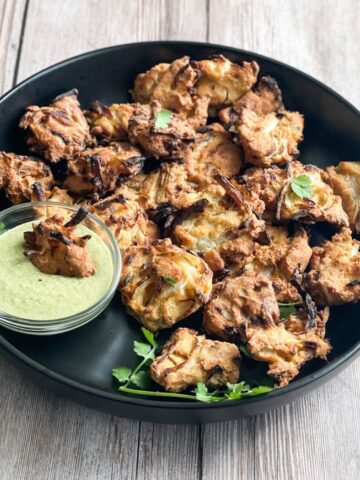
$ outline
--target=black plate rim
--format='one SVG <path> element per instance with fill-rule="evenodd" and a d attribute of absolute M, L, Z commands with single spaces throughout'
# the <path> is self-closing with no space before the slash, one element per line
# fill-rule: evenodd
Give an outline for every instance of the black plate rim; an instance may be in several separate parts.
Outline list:
<path fill-rule="evenodd" d="M 16 348 L 0 334 L 0 346 L 7 351 L 10 355 L 36 371 L 66 386 L 100 398 L 104 398 L 126 404 L 154 408 L 168 408 L 173 410 L 184 409 L 210 409 L 258 403 L 265 399 L 275 398 L 296 391 L 321 378 L 328 375 L 352 358 L 355 358 L 360 351 L 360 340 L 350 349 L 345 353 L 313 373 L 286 386 L 258 396 L 225 402 L 206 403 L 194 401 L 177 401 L 155 400 L 126 396 L 119 393 L 107 393 L 97 388 L 86 385 L 61 375 L 37 362 Z M 204 42 L 178 41 L 157 41 L 135 42 L 97 49 L 74 56 L 43 69 L 27 78 L 3 94 L 0 98 L 0 105 L 5 99 L 33 81 L 53 71 L 81 60 L 106 53 L 113 50 L 119 50 L 137 46 L 155 46 L 169 47 L 178 45 L 205 48 L 213 48 L 217 50 L 223 49 L 234 53 L 274 63 L 301 76 L 307 80 L 317 85 L 338 99 L 360 117 L 360 111 L 346 99 L 335 91 L 320 81 L 296 68 L 285 63 L 260 54 L 245 50 L 218 44 Z"/>

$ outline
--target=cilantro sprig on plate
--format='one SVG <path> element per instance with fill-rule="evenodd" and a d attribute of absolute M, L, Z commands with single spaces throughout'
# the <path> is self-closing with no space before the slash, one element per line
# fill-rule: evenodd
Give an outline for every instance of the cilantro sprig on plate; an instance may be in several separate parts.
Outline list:
<path fill-rule="evenodd" d="M 210 391 L 204 383 L 198 383 L 195 389 L 189 393 L 177 393 L 162 391 L 150 390 L 153 382 L 148 373 L 148 368 L 155 357 L 156 350 L 158 346 L 153 333 L 143 327 L 142 326 L 141 331 L 147 343 L 134 341 L 134 352 L 143 359 L 133 370 L 124 366 L 117 367 L 112 370 L 112 375 L 120 384 L 119 391 L 130 394 L 146 396 L 174 398 L 205 402 L 213 402 L 233 400 L 260 395 L 273 389 L 267 386 L 257 386 L 253 388 L 244 382 L 240 382 L 235 384 L 227 383 L 225 387 L 221 389 Z"/>

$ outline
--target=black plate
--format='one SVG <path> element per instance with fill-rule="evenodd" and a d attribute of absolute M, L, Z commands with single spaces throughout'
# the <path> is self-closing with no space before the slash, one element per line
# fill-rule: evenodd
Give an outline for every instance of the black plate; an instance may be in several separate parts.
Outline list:
<path fill-rule="evenodd" d="M 139 336 L 139 328 L 136 322 L 124 313 L 117 295 L 107 310 L 93 322 L 75 331 L 57 336 L 44 338 L 27 336 L 0 329 L 0 347 L 4 354 L 36 380 L 79 402 L 121 416 L 150 421 L 173 423 L 208 422 L 233 419 L 245 415 L 257 414 L 287 403 L 314 389 L 338 372 L 360 353 L 360 340 L 359 303 L 333 309 L 327 333 L 334 347 L 328 363 L 314 361 L 306 365 L 298 379 L 287 387 L 250 399 L 213 404 L 190 402 L 157 401 L 120 395 L 116 390 L 111 378 L 111 369 L 119 364 L 132 365 L 136 360 L 132 351 L 132 341 Z M 16 126 L 26 106 L 32 104 L 46 105 L 53 97 L 74 87 L 79 88 L 81 104 L 85 107 L 97 98 L 105 103 L 129 101 L 128 92 L 137 74 L 160 62 L 168 62 L 186 54 L 197 60 L 220 52 L 236 62 L 255 59 L 260 65 L 262 75 L 269 74 L 277 79 L 282 89 L 286 106 L 305 114 L 305 139 L 301 146 L 301 161 L 325 167 L 343 160 L 360 160 L 360 114 L 353 106 L 321 83 L 290 67 L 256 54 L 222 46 L 185 42 L 155 42 L 125 45 L 99 50 L 73 58 L 42 71 L 19 85 L 0 99 L 0 150 L 26 152 L 22 134 Z M 7 205 L 1 200 L 1 209 Z"/>

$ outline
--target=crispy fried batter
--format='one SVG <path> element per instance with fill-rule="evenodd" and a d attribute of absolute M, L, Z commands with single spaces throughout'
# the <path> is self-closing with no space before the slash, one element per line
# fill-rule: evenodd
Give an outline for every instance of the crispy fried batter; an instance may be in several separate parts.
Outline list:
<path fill-rule="evenodd" d="M 54 179 L 49 167 L 40 160 L 32 157 L 16 155 L 12 153 L 0 152 L 0 190 L 4 189 L 7 196 L 11 202 L 15 204 L 25 202 L 32 199 L 33 191 L 33 185 L 37 183 L 43 191 L 47 192 L 54 186 Z"/>
<path fill-rule="evenodd" d="M 203 326 L 206 332 L 210 335 L 215 335 L 223 340 L 236 341 L 246 341 L 246 325 L 253 319 L 264 326 L 275 324 L 280 318 L 280 314 L 274 291 L 270 281 L 263 274 L 250 271 L 238 277 L 228 278 L 214 286 L 210 301 L 205 307 Z"/>
<path fill-rule="evenodd" d="M 102 220 L 110 229 L 114 235 L 122 252 L 132 245 L 143 246 L 148 246 L 153 241 L 159 238 L 159 232 L 157 226 L 148 217 L 145 212 L 134 199 L 128 198 L 124 193 L 117 193 L 92 205 L 88 210 Z"/>
<path fill-rule="evenodd" d="M 152 331 L 168 328 L 197 310 L 207 301 L 210 295 L 212 286 L 212 273 L 201 258 L 172 244 L 168 238 L 153 243 L 151 247 L 131 247 L 126 250 L 123 261 L 124 265 L 122 280 L 120 286 L 123 302 L 127 307 L 131 315 Z"/>
<path fill-rule="evenodd" d="M 91 237 L 88 235 L 80 237 L 74 233 L 78 223 L 84 219 L 87 213 L 84 209 L 80 209 L 71 220 L 64 225 L 64 220 L 60 215 L 55 215 L 45 220 L 33 225 L 33 231 L 24 233 L 25 245 L 25 254 L 36 267 L 43 273 L 75 277 L 86 277 L 94 275 L 96 271 L 93 262 L 87 249 L 87 242 Z"/>
<path fill-rule="evenodd" d="M 331 185 L 335 193 L 341 197 L 343 206 L 349 218 L 351 228 L 355 233 L 360 233 L 360 162 L 341 162 L 335 167 L 328 167 L 327 172 L 329 174 Z"/>
<path fill-rule="evenodd" d="M 206 208 L 198 213 L 193 213 L 177 220 L 174 227 L 173 232 L 174 239 L 178 244 L 196 251 L 202 254 L 212 270 L 222 270 L 225 266 L 224 261 L 221 257 L 220 253 L 221 245 L 228 240 L 233 240 L 239 236 L 243 235 L 244 222 L 251 223 L 251 228 L 257 228 L 258 223 L 263 223 L 257 220 L 251 209 L 238 192 L 240 201 L 236 203 L 233 198 L 228 195 L 221 186 L 212 184 L 205 189 L 198 192 L 198 198 L 207 201 Z"/>
<path fill-rule="evenodd" d="M 155 128 L 156 117 L 161 110 L 161 105 L 157 102 L 152 103 L 151 108 L 147 105 L 141 105 L 135 109 L 134 115 L 130 118 L 128 127 L 130 140 L 133 144 L 141 146 L 147 154 L 156 158 L 181 156 L 180 153 L 189 143 L 195 141 L 196 132 L 188 123 L 183 120 L 176 114 L 172 114 L 171 118 L 167 127 L 163 128 Z"/>
<path fill-rule="evenodd" d="M 206 96 L 210 98 L 210 116 L 215 116 L 219 109 L 232 104 L 249 91 L 256 81 L 259 70 L 259 66 L 255 61 L 249 62 L 244 62 L 240 65 L 232 62 L 222 55 L 213 55 L 210 59 L 191 62 L 194 69 L 200 71 L 199 79 L 195 86 L 195 92 L 198 96 L 202 97 Z"/>
<path fill-rule="evenodd" d="M 292 161 L 285 169 L 275 166 L 265 169 L 255 167 L 246 171 L 242 178 L 242 191 L 251 191 L 264 201 L 266 206 L 265 218 L 281 220 L 295 220 L 304 223 L 312 223 L 325 221 L 340 226 L 348 226 L 348 218 L 342 206 L 341 198 L 335 194 L 329 184 L 329 176 L 324 170 L 312 165 L 305 165 L 298 161 Z M 305 176 L 310 179 L 312 193 L 310 198 L 301 198 L 293 192 L 290 182 L 300 176 Z"/>
<path fill-rule="evenodd" d="M 298 144 L 303 138 L 303 116 L 297 112 L 284 111 L 280 113 L 271 113 L 264 115 L 259 115 L 255 111 L 245 108 L 240 113 L 237 125 L 237 130 L 239 141 L 244 148 L 246 161 L 255 165 L 264 167 L 268 167 L 275 164 L 283 164 L 295 158 L 299 154 Z"/>
<path fill-rule="evenodd" d="M 330 349 L 329 343 L 323 339 L 325 322 L 327 318 L 325 314 L 319 318 L 319 325 L 309 329 L 302 311 L 298 318 L 294 316 L 285 323 L 279 323 L 280 314 L 274 291 L 270 281 L 264 275 L 253 272 L 247 272 L 240 277 L 230 278 L 215 286 L 210 302 L 206 306 L 203 325 L 207 333 L 214 334 L 223 339 L 237 342 L 241 341 L 246 342 L 248 350 L 255 359 L 269 363 L 268 375 L 274 378 L 280 386 L 285 386 L 298 374 L 301 366 L 307 361 L 315 357 L 325 358 Z"/>
<path fill-rule="evenodd" d="M 209 387 L 216 388 L 223 386 L 228 382 L 235 383 L 238 381 L 240 372 L 240 355 L 237 347 L 230 343 L 210 340 L 199 334 L 194 330 L 186 328 L 178 328 L 171 336 L 164 346 L 161 353 L 152 363 L 150 367 L 150 375 L 154 381 L 164 387 L 166 391 L 179 392 L 185 390 L 189 387 L 195 385 L 200 382 L 205 384 Z"/>
<path fill-rule="evenodd" d="M 137 148 L 125 142 L 121 143 L 112 142 L 109 146 L 99 147 L 85 150 L 78 155 L 75 159 L 68 162 L 68 177 L 64 183 L 64 187 L 74 194 L 91 197 L 95 200 L 107 193 L 112 192 L 119 184 L 122 177 L 136 174 L 142 169 L 144 161 L 142 154 Z"/>
<path fill-rule="evenodd" d="M 171 110 L 177 113 L 181 119 L 185 120 L 194 128 L 198 128 L 204 126 L 207 120 L 207 112 L 210 98 L 206 95 L 199 96 L 194 93 L 194 88 L 198 80 L 199 72 L 191 65 L 189 57 L 185 56 L 176 60 L 170 64 L 160 64 L 155 66 L 145 73 L 140 74 L 136 77 L 133 92 L 133 97 L 136 102 L 145 103 L 150 103 L 156 100 L 163 108 Z"/>
<path fill-rule="evenodd" d="M 251 90 L 238 100 L 230 107 L 225 108 L 219 112 L 219 118 L 226 128 L 232 132 L 236 132 L 236 126 L 240 114 L 244 108 L 254 111 L 259 115 L 266 115 L 270 113 L 277 113 L 284 110 L 281 91 L 276 81 L 271 77 L 267 76 L 261 78 L 257 84 L 254 90 Z"/>
<path fill-rule="evenodd" d="M 313 248 L 313 254 L 310 263 L 310 270 L 306 278 L 307 287 L 316 303 L 320 305 L 338 305 L 349 302 L 357 302 L 360 298 L 360 241 L 352 239 L 350 229 L 344 227 L 340 232 L 334 235 L 330 241 L 325 241 L 321 246 Z"/>
<path fill-rule="evenodd" d="M 243 164 L 243 154 L 241 149 L 236 145 L 232 141 L 231 135 L 226 132 L 221 125 L 215 123 L 206 127 L 206 131 L 198 136 L 196 142 L 187 149 L 185 155 L 185 162 L 188 174 L 190 180 L 201 184 L 212 182 L 212 177 L 217 171 L 227 177 L 232 177 L 238 175 Z"/>
<path fill-rule="evenodd" d="M 271 280 L 275 291 L 278 302 L 296 302 L 301 300 L 299 293 L 295 287 L 290 283 L 295 274 L 302 274 L 305 270 L 310 260 L 312 253 L 307 232 L 300 226 L 296 228 L 293 236 L 290 235 L 287 226 L 275 226 L 267 225 L 263 235 L 258 235 L 254 243 L 254 247 L 251 253 L 242 264 L 244 269 L 262 273 Z M 232 260 L 237 261 L 237 257 L 233 255 Z M 235 270 L 235 274 L 240 272 Z"/>
<path fill-rule="evenodd" d="M 27 142 L 31 151 L 38 152 L 51 163 L 55 163 L 62 159 L 68 160 L 85 148 L 93 143 L 88 124 L 77 99 L 78 91 L 74 89 L 55 98 L 50 105 L 45 107 L 33 106 L 29 106 L 26 111 L 20 122 L 20 127 L 26 130 L 27 136 Z"/>
<path fill-rule="evenodd" d="M 321 337 L 315 328 L 302 333 L 288 331 L 283 324 L 270 326 L 265 328 L 255 324 L 250 324 L 246 330 L 246 335 L 248 340 L 247 347 L 251 355 L 257 360 L 268 363 L 269 369 L 267 374 L 276 380 L 279 386 L 285 386 L 298 375 L 302 365 L 313 358 L 319 358 L 326 360 L 327 356 L 331 349 L 329 342 Z"/>
<path fill-rule="evenodd" d="M 44 191 L 40 183 L 36 182 L 36 183 L 32 185 L 32 190 L 31 201 L 48 201 L 62 203 L 72 205 L 75 203 L 74 199 L 68 194 L 67 190 L 61 189 L 59 187 L 55 187 L 50 191 Z M 36 210 L 40 216 L 48 218 L 53 216 L 57 214 L 61 216 L 62 212 L 62 208 L 46 206 L 47 207 L 36 207 Z"/>
<path fill-rule="evenodd" d="M 104 105 L 98 101 L 93 103 L 90 110 L 85 113 L 87 119 L 90 126 L 90 133 L 100 138 L 104 138 L 111 141 L 118 140 L 123 140 L 128 138 L 128 124 L 130 118 L 134 113 L 139 104 L 123 103 L 125 104 L 113 104 L 109 106 Z"/>

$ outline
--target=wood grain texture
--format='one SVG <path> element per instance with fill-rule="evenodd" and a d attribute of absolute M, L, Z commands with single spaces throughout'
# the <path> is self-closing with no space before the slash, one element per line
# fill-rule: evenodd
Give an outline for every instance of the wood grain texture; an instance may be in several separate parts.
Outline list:
<path fill-rule="evenodd" d="M 0 480 L 144 479 L 263 480 L 354 480 L 359 478 L 360 464 L 360 360 L 324 387 L 293 404 L 261 416 L 220 424 L 201 426 L 167 426 L 127 421 L 93 411 L 58 398 L 29 381 L 6 361 L 0 358 Z M 24 16 L 26 0 L 0 0 L 0 90 L 9 88 L 15 76 L 18 81 L 40 69 L 68 57 L 85 51 L 118 43 L 146 40 L 171 39 L 206 40 L 256 51 L 291 64 L 322 80 L 359 106 L 360 94 L 358 79 L 360 65 L 357 53 L 360 37 L 360 3 L 356 0 L 251 0 L 102 0 L 29 0 L 27 12 Z"/>
<path fill-rule="evenodd" d="M 0 95 L 12 87 L 13 85 L 14 74 L 18 56 L 18 52 L 21 39 L 21 32 L 23 24 L 23 19 L 25 12 L 26 0 L 0 0 L 0 65 L 1 69 L 0 74 Z"/>

